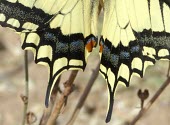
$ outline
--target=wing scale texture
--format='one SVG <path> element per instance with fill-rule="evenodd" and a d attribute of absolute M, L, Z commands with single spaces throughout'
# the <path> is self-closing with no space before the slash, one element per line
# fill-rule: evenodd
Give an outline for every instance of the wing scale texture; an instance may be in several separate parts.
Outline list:
<path fill-rule="evenodd" d="M 161 0 L 104 0 L 104 18 L 102 34 L 100 41 L 100 47 L 101 59 L 100 72 L 105 79 L 108 85 L 109 96 L 108 94 L 109 101 L 108 112 L 106 119 L 106 122 L 110 121 L 114 99 L 114 94 L 116 90 L 118 84 L 125 84 L 128 88 L 131 78 L 135 75 L 143 77 L 146 68 L 150 65 L 154 65 L 156 60 L 166 60 L 170 58 L 169 54 L 170 50 L 170 2 Z"/>
<path fill-rule="evenodd" d="M 62 72 L 68 70 L 84 70 L 88 56 L 92 50 L 97 44 L 97 23 L 99 10 L 99 3 L 101 0 L 25 0 L 0 0 L 0 24 L 1 26 L 10 28 L 16 31 L 21 36 L 22 48 L 26 50 L 31 50 L 34 54 L 35 62 L 47 66 L 49 70 L 49 82 L 46 95 L 46 106 L 48 104 L 53 87 L 57 79 Z M 114 95 L 118 84 L 125 84 L 127 87 L 133 75 L 143 77 L 145 70 L 149 65 L 153 65 L 156 60 L 167 60 L 170 58 L 169 54 L 170 50 L 170 4 L 169 0 L 103 0 L 104 6 L 104 18 L 103 27 L 99 44 L 100 48 L 99 52 L 101 56 L 100 72 L 106 81 L 108 86 L 109 101 L 108 112 L 106 119 L 106 122 L 110 121 L 114 102 Z"/>

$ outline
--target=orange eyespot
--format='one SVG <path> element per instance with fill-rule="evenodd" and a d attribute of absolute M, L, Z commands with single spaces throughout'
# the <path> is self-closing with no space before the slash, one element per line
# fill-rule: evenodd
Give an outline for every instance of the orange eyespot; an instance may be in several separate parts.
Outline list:
<path fill-rule="evenodd" d="M 96 41 L 92 40 L 90 41 L 86 44 L 86 49 L 89 51 L 87 52 L 91 52 L 94 46 L 96 46 Z"/>
<path fill-rule="evenodd" d="M 103 49 L 103 45 L 100 44 L 99 52 L 102 53 Z"/>
<path fill-rule="evenodd" d="M 94 48 L 96 45 L 96 41 L 94 40 L 92 40 L 92 44 Z"/>
<path fill-rule="evenodd" d="M 86 45 L 86 49 L 89 51 L 87 52 L 91 52 L 93 47 L 91 40 L 90 43 L 89 41 Z"/>

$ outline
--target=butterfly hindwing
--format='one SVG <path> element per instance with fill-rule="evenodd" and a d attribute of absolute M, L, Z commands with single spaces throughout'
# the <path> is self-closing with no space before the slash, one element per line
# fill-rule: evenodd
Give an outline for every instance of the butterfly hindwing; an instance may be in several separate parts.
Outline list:
<path fill-rule="evenodd" d="M 97 27 L 98 7 L 99 1 L 85 0 L 29 0 L 0 0 L 0 24 L 5 27 L 8 27 L 12 29 L 16 30 L 21 37 L 22 44 L 22 48 L 26 50 L 32 50 L 34 54 L 34 58 L 36 63 L 45 65 L 48 67 L 49 75 L 49 82 L 46 95 L 46 103 L 47 107 L 53 87 L 57 79 L 62 72 L 68 70 L 83 70 L 85 67 L 87 58 L 93 48 L 97 43 Z"/>
<path fill-rule="evenodd" d="M 165 59 L 170 59 L 169 53 L 170 51 L 170 39 L 169 35 L 170 31 L 170 3 L 166 0 L 105 0 L 104 3 L 104 20 L 103 25 L 102 36 L 100 40 L 100 45 L 101 59 L 100 72 L 105 79 L 108 84 L 109 98 L 108 114 L 107 115 L 106 122 L 110 121 L 111 116 L 112 112 L 112 108 L 114 101 L 114 95 L 117 85 L 121 83 L 126 84 L 124 85 L 129 86 L 129 83 L 133 75 L 137 75 L 143 77 L 145 70 L 149 65 L 153 65 L 156 60 Z"/>

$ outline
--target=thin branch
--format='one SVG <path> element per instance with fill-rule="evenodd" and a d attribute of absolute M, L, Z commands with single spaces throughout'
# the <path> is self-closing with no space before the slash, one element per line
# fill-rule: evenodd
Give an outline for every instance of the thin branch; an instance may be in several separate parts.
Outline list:
<path fill-rule="evenodd" d="M 60 75 L 56 82 L 54 86 L 54 88 L 51 95 L 50 100 L 51 100 L 50 103 L 49 107 L 44 109 L 44 112 L 41 118 L 39 125 L 46 125 L 52 111 L 52 109 L 54 105 L 55 99 L 56 101 L 57 94 L 59 90 L 60 89 L 58 89 L 61 77 L 61 75 Z"/>
<path fill-rule="evenodd" d="M 97 67 L 95 70 L 92 70 L 92 74 L 90 79 L 84 91 L 79 100 L 73 113 L 70 119 L 67 124 L 68 125 L 73 125 L 74 122 L 78 115 L 80 111 L 80 110 L 84 104 L 85 101 L 93 85 L 95 80 L 96 80 L 97 77 L 99 72 L 98 73 L 99 69 L 99 66 L 100 62 L 98 62 Z"/>
<path fill-rule="evenodd" d="M 129 125 L 135 125 L 136 122 L 148 111 L 151 106 L 155 101 L 161 94 L 169 84 L 170 82 L 170 77 L 167 78 L 167 79 L 158 90 L 155 94 L 146 105 L 142 110 L 141 108 L 141 111 L 139 113 L 132 121 Z"/>
<path fill-rule="evenodd" d="M 48 120 L 47 125 L 54 125 L 56 124 L 56 120 L 58 117 L 61 111 L 61 109 L 65 103 L 67 99 L 67 98 L 72 91 L 73 89 L 73 83 L 77 75 L 78 71 L 77 70 L 73 71 L 72 71 L 70 76 L 68 80 L 64 83 L 65 88 L 60 98 L 58 103 L 56 103 L 56 106 L 55 104 L 52 112 Z"/>
<path fill-rule="evenodd" d="M 60 75 L 55 84 L 53 90 L 51 94 L 50 101 L 51 105 L 53 106 L 55 102 L 57 95 L 60 90 L 59 88 L 59 84 L 61 79 L 61 75 Z"/>
<path fill-rule="evenodd" d="M 24 55 L 25 65 L 25 96 L 21 96 L 22 99 L 24 103 L 24 107 L 23 116 L 22 125 L 25 125 L 26 118 L 28 106 L 29 91 L 29 83 L 28 85 L 29 80 L 28 65 L 28 54 L 27 49 L 24 54 L 26 55 Z"/>

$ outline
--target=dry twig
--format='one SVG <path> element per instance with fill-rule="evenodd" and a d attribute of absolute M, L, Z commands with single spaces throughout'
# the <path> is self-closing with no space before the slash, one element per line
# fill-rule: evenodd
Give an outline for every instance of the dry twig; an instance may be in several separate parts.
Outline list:
<path fill-rule="evenodd" d="M 26 118 L 28 106 L 29 91 L 29 83 L 28 85 L 29 80 L 28 65 L 28 53 L 26 50 L 25 53 L 24 57 L 25 63 L 25 96 L 23 96 L 21 97 L 23 102 L 24 102 L 24 107 L 23 116 L 22 125 L 25 125 Z"/>
<path fill-rule="evenodd" d="M 155 94 L 146 105 L 145 107 L 141 109 L 137 116 L 133 119 L 129 125 L 135 125 L 138 120 L 145 114 L 156 100 L 161 94 L 170 83 L 170 78 L 169 73 L 170 69 L 170 65 L 169 65 L 167 77 L 169 77 L 167 79 L 161 86 L 157 91 Z"/>
<path fill-rule="evenodd" d="M 70 76 L 68 80 L 64 83 L 65 88 L 59 100 L 59 102 L 54 105 L 53 110 L 47 122 L 47 125 L 54 125 L 56 124 L 56 120 L 58 117 L 61 111 L 61 109 L 65 103 L 67 99 L 67 98 L 72 91 L 73 89 L 73 83 L 77 75 L 78 71 L 74 70 L 76 71 L 72 71 Z"/>
<path fill-rule="evenodd" d="M 97 77 L 99 72 L 98 73 L 99 69 L 100 61 L 99 61 L 95 70 L 92 70 L 92 74 L 90 79 L 82 95 L 79 100 L 73 113 L 70 119 L 67 124 L 68 125 L 73 125 L 74 122 L 80 111 L 80 110 L 82 107 L 91 89 L 93 85 L 95 80 L 96 80 Z"/>
<path fill-rule="evenodd" d="M 143 92 L 141 91 L 143 90 L 139 89 L 138 94 L 137 92 L 139 99 L 140 97 L 141 105 L 141 109 L 142 109 L 144 105 L 144 101 L 149 97 L 149 92 L 146 88 Z"/>
<path fill-rule="evenodd" d="M 51 99 L 49 106 L 49 107 L 44 109 L 44 112 L 41 118 L 39 125 L 46 125 L 52 111 L 52 109 L 54 105 L 54 103 L 56 99 L 58 91 L 59 84 L 60 82 L 61 77 L 60 75 L 56 82 L 54 86 L 53 90 L 51 94 L 50 101 Z"/>

